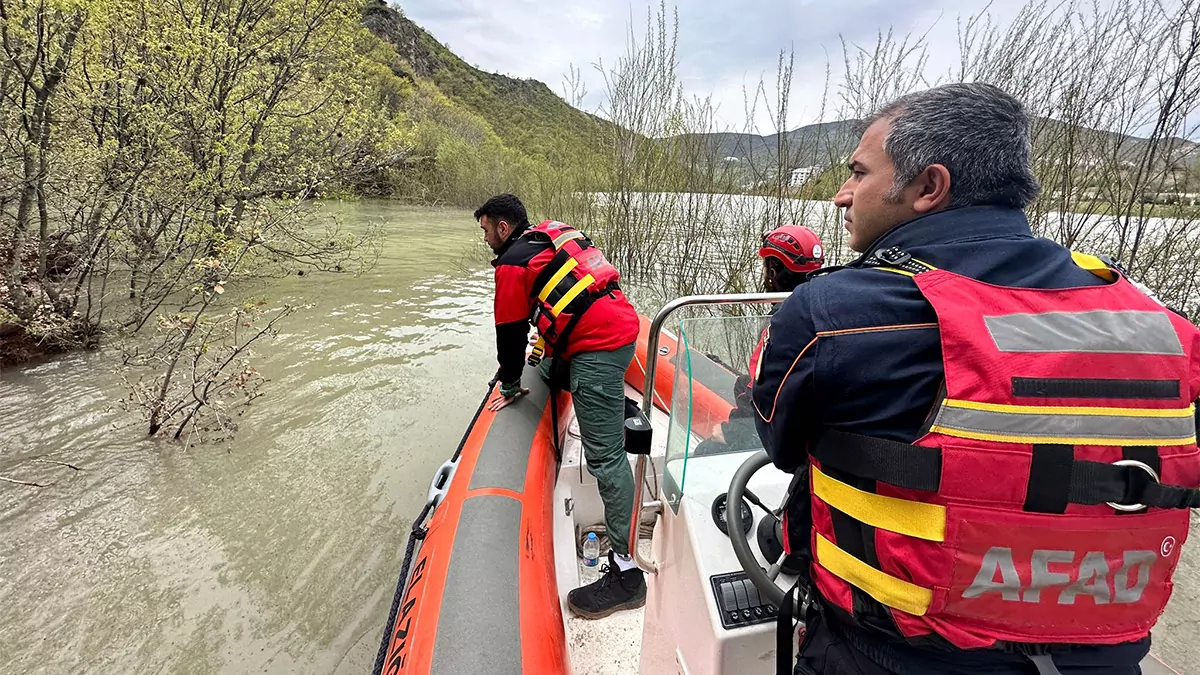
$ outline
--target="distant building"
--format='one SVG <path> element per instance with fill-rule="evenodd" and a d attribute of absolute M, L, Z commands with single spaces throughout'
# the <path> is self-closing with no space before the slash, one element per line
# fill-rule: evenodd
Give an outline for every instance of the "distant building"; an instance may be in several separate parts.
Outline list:
<path fill-rule="evenodd" d="M 797 168 L 792 170 L 789 179 L 789 187 L 800 187 L 819 176 L 826 167 L 819 165 L 810 166 Z"/>

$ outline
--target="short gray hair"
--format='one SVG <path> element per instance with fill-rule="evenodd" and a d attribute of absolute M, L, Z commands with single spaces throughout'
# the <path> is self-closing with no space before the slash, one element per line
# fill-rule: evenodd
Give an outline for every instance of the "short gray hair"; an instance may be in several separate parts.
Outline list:
<path fill-rule="evenodd" d="M 1031 144 L 1029 119 L 1022 105 L 1017 99 L 995 86 L 981 83 L 963 83 L 946 85 L 906 95 L 885 106 L 867 122 L 890 119 L 891 128 L 884 142 L 884 150 L 895 166 L 895 182 L 887 198 L 893 199 L 924 170 L 935 163 L 945 166 L 951 175 L 950 206 L 995 205 L 1023 209 L 1037 197 L 1040 187 L 1030 167 Z"/>

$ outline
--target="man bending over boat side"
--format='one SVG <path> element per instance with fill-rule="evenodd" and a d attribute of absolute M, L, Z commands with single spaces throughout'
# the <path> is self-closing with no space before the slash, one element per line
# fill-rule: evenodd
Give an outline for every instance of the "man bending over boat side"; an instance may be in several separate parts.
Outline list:
<path fill-rule="evenodd" d="M 1033 235 L 1023 210 L 1040 190 L 1030 166 L 1030 122 L 1021 103 L 996 87 L 979 83 L 948 85 L 904 96 L 872 117 L 848 163 L 852 174 L 836 196 L 857 259 L 841 268 L 823 270 L 792 294 L 774 316 L 752 393 L 760 437 L 776 467 L 803 475 L 784 514 L 788 551 L 810 549 L 809 607 L 795 674 L 850 674 L 1135 675 L 1150 646 L 1150 632 L 1168 600 L 1191 509 L 1200 506 L 1200 475 L 1193 404 L 1200 392 L 1200 330 L 1131 284 L 1114 266 Z"/>
<path fill-rule="evenodd" d="M 618 287 L 619 273 L 583 233 L 558 221 L 545 221 L 532 227 L 522 202 L 511 193 L 492 197 L 473 213 L 495 257 L 495 317 L 500 389 L 488 407 L 495 412 L 529 391 L 520 386 L 531 320 L 539 333 L 529 362 L 541 365 L 545 375 L 553 364 L 555 384 L 561 377 L 571 394 L 588 470 L 596 478 L 605 513 L 605 525 L 612 549 L 602 579 L 568 593 L 568 608 L 580 617 L 596 619 L 644 605 L 646 590 L 643 574 L 630 555 L 628 537 L 636 488 L 624 448 L 624 375 L 634 355 L 639 326 L 637 313 Z"/>

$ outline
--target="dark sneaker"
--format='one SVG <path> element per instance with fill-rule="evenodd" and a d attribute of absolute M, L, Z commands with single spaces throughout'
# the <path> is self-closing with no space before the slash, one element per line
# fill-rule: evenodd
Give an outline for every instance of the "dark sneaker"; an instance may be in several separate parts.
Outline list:
<path fill-rule="evenodd" d="M 608 556 L 608 564 L 601 567 L 602 578 L 588 585 L 570 591 L 568 595 L 568 606 L 574 614 L 587 619 L 598 619 L 606 617 L 618 611 L 637 608 L 645 605 L 646 587 L 642 570 L 635 568 L 621 572 L 614 559 L 614 553 L 610 550 Z"/>

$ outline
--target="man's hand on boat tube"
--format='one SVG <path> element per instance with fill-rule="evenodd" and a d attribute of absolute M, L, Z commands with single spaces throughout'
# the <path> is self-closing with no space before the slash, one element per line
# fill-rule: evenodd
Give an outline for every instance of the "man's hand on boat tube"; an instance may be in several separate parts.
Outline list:
<path fill-rule="evenodd" d="M 489 411 L 497 412 L 510 404 L 518 398 L 530 394 L 529 389 L 519 386 L 519 382 L 510 389 L 501 384 L 496 395 L 490 402 L 488 406 Z"/>

